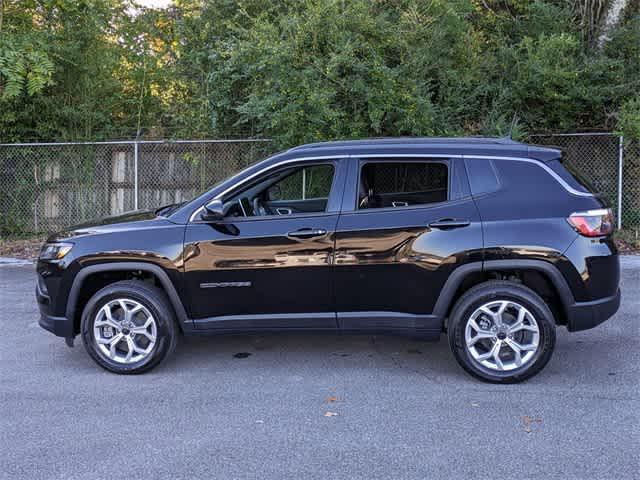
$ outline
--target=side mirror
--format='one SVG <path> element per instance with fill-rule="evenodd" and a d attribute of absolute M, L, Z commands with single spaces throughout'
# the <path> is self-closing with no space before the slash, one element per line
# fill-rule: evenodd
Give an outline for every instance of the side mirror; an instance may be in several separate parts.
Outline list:
<path fill-rule="evenodd" d="M 204 209 L 200 216 L 202 220 L 207 221 L 218 221 L 224 219 L 224 210 L 223 201 L 216 199 L 214 199 L 204 206 Z"/>

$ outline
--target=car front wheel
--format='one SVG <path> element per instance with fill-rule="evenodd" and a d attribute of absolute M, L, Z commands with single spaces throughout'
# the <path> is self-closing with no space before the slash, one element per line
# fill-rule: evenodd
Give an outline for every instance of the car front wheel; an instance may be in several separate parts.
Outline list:
<path fill-rule="evenodd" d="M 550 359 L 555 345 L 555 322 L 552 312 L 542 299 L 534 291 L 523 285 L 507 281 L 489 281 L 472 288 L 461 297 L 453 308 L 449 321 L 448 335 L 451 348 L 458 362 L 468 373 L 484 381 L 495 383 L 518 383 L 540 372 Z"/>
<path fill-rule="evenodd" d="M 174 350 L 177 337 L 177 330 L 172 309 L 163 291 L 153 286 L 140 281 L 120 281 L 103 288 L 93 295 L 84 308 L 81 324 L 83 342 L 88 353 L 97 364 L 112 372 L 123 374 L 133 374 L 146 372 L 156 366 Z"/>

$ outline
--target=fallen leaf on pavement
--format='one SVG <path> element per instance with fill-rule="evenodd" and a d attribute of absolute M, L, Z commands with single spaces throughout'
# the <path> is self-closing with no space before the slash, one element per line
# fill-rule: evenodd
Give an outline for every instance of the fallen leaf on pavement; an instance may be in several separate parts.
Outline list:
<path fill-rule="evenodd" d="M 528 415 L 523 417 L 523 421 L 524 427 L 525 432 L 530 433 L 532 432 L 532 426 L 534 423 L 538 423 L 538 424 L 542 423 L 542 419 L 538 418 L 534 418 Z"/>

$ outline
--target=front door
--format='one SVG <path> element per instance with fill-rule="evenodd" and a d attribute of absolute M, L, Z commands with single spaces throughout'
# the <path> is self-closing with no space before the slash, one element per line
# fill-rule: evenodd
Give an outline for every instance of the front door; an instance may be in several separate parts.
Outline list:
<path fill-rule="evenodd" d="M 185 241 L 185 284 L 192 319 L 198 329 L 334 329 L 336 325 L 332 278 L 335 228 L 337 224 L 341 186 L 338 179 L 344 180 L 340 161 L 332 160 L 315 164 L 305 164 L 272 169 L 256 180 L 223 198 L 225 219 L 217 222 L 194 221 L 187 226 Z"/>
<path fill-rule="evenodd" d="M 464 263 L 481 259 L 482 232 L 478 211 L 469 193 L 466 175 L 460 159 L 374 158 L 354 163 L 348 177 L 343 210 L 338 223 L 336 235 L 335 288 L 337 314 L 340 327 L 345 330 L 381 330 L 408 331 L 439 335 L 443 319 L 435 315 L 433 310 L 444 283 L 455 268 Z"/>

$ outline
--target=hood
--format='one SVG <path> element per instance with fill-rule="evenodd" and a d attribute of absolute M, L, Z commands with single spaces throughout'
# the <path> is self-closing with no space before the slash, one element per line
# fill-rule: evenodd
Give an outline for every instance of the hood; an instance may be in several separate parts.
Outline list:
<path fill-rule="evenodd" d="M 51 235 L 46 242 L 53 242 L 69 240 L 74 238 L 98 234 L 110 233 L 120 231 L 133 230 L 141 228 L 152 228 L 154 224 L 163 225 L 169 221 L 164 217 L 157 216 L 153 211 L 139 210 L 124 213 L 120 215 L 105 217 L 69 227 L 69 228 Z"/>

